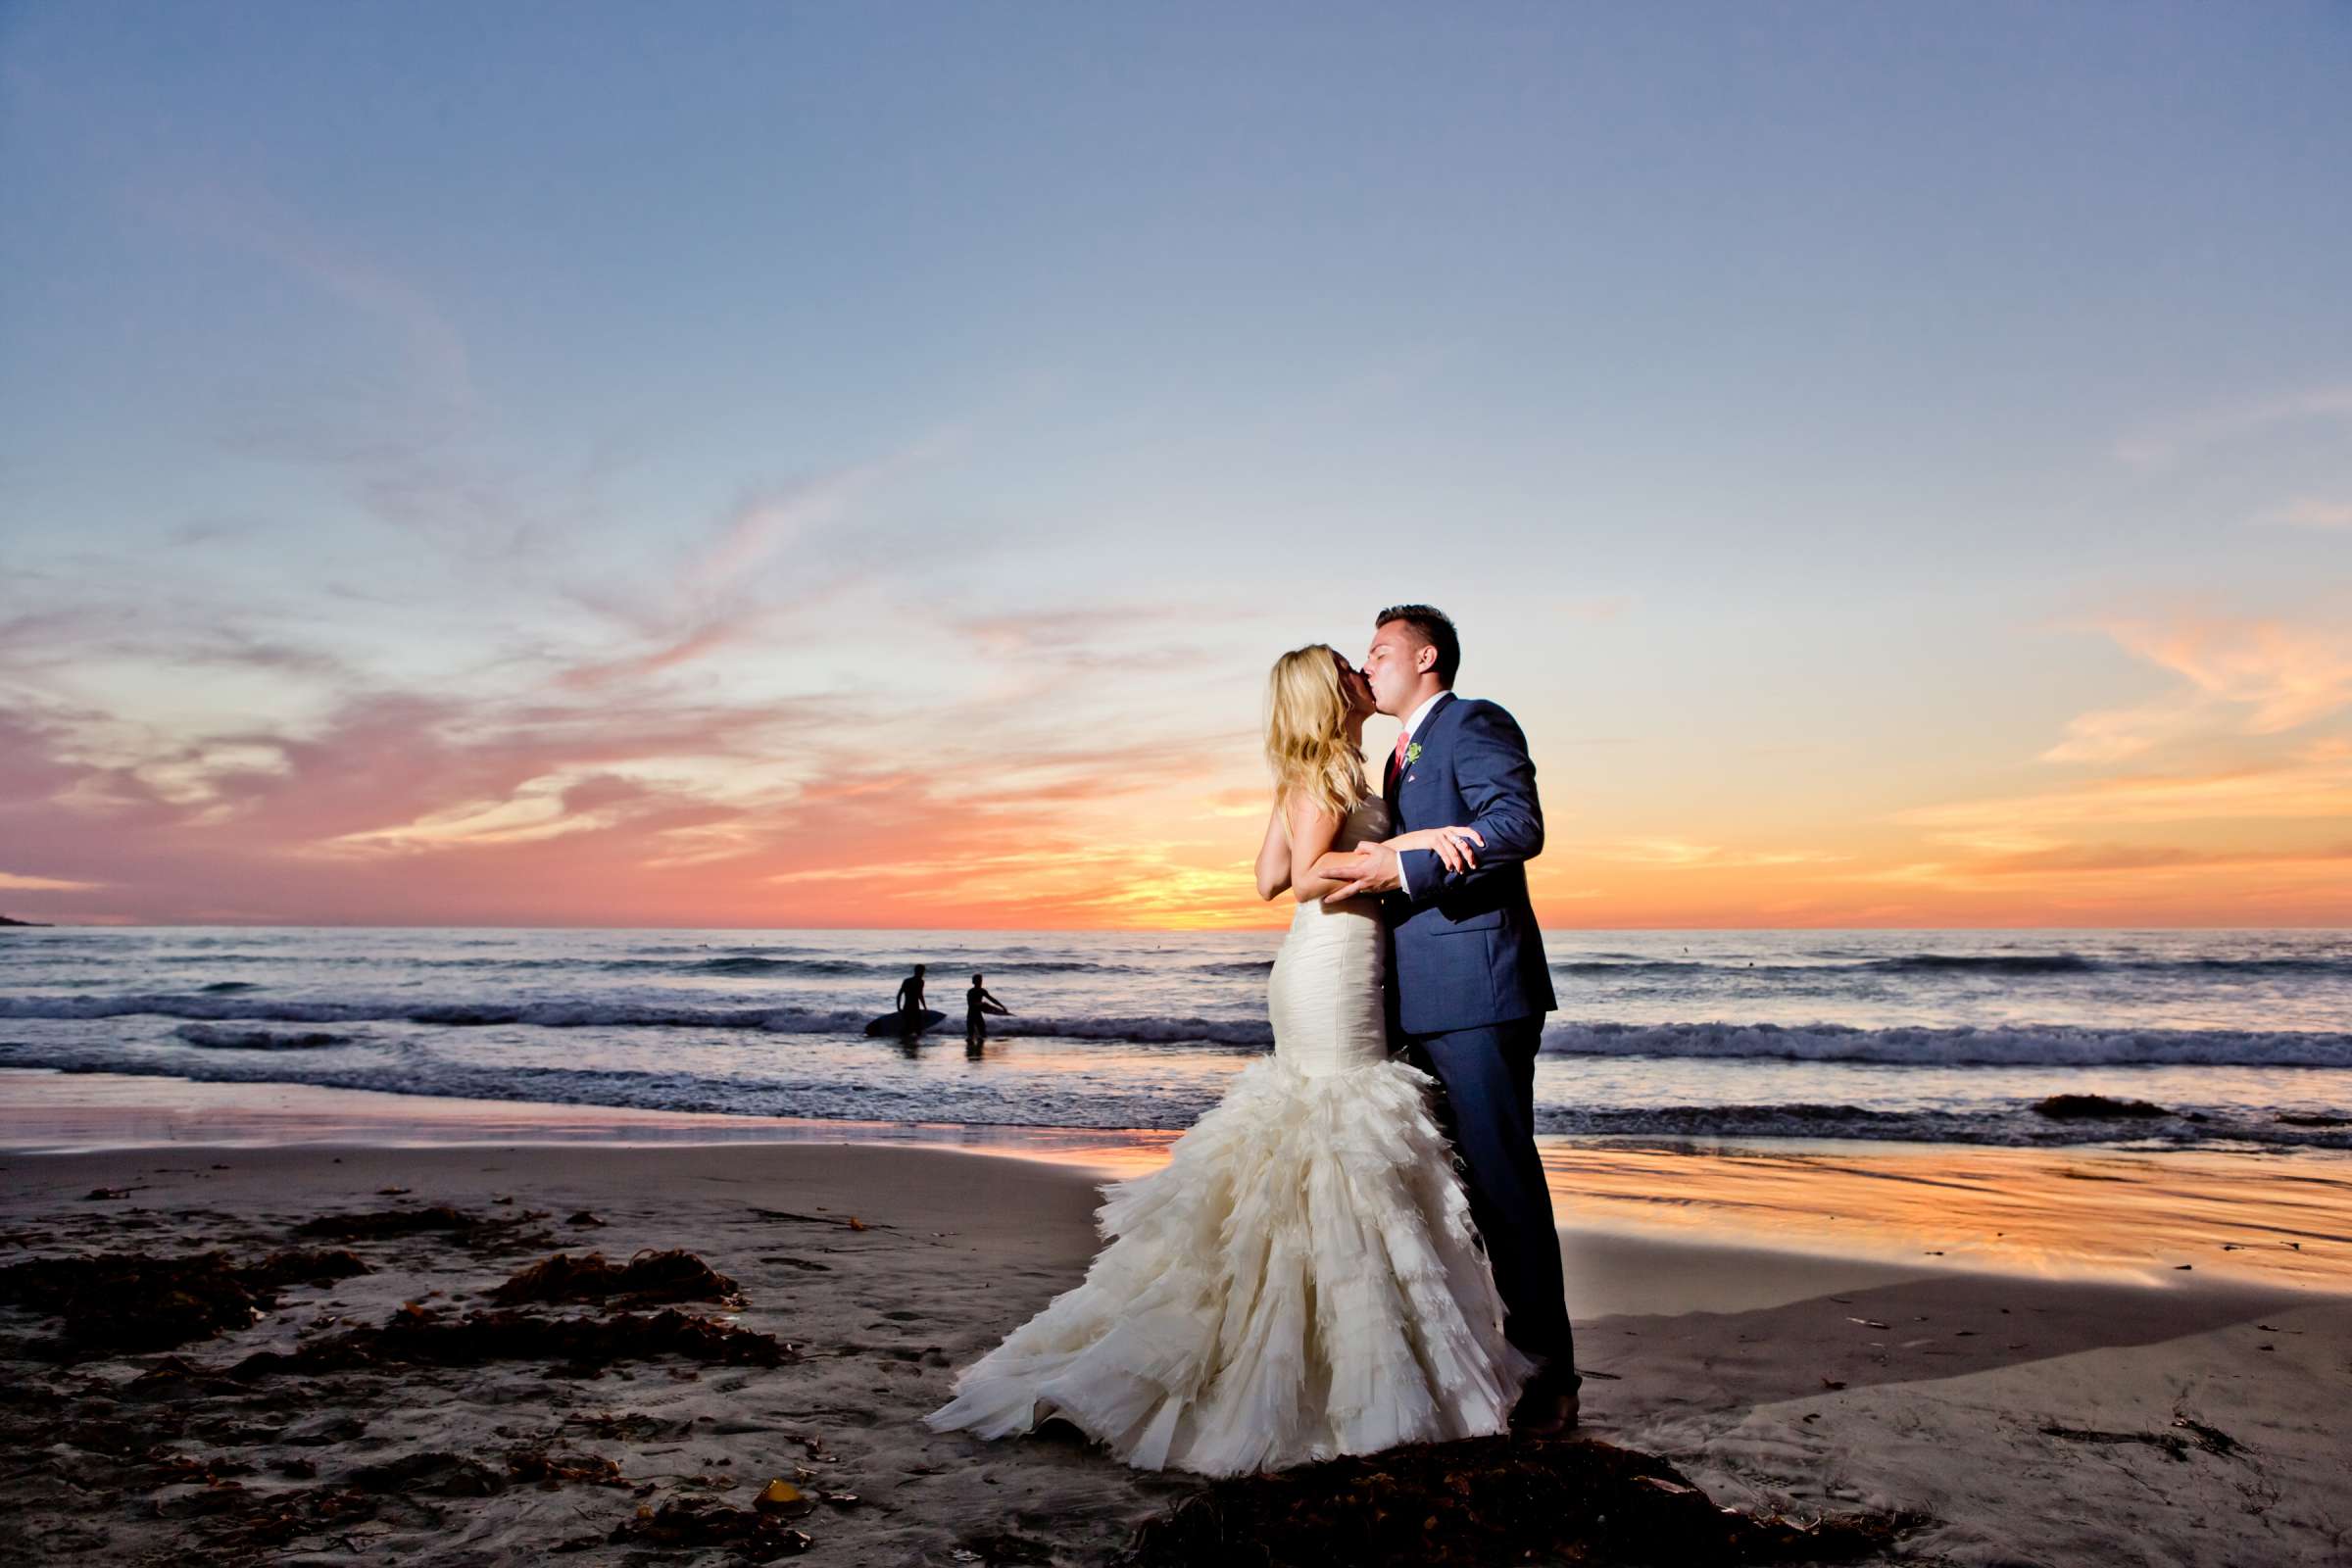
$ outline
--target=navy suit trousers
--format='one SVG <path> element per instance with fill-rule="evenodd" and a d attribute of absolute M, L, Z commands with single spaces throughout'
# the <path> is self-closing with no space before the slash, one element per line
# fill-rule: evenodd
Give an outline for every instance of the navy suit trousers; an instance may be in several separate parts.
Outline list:
<path fill-rule="evenodd" d="M 1464 1165 L 1470 1202 L 1505 1310 L 1505 1335 L 1513 1346 L 1544 1363 L 1541 1385 L 1564 1394 L 1579 1388 L 1556 1230 L 1544 1174 L 1533 1139 L 1533 1078 L 1544 1019 L 1539 1014 L 1498 1024 L 1406 1037 L 1407 1059 L 1443 1085 L 1442 1122 Z"/>

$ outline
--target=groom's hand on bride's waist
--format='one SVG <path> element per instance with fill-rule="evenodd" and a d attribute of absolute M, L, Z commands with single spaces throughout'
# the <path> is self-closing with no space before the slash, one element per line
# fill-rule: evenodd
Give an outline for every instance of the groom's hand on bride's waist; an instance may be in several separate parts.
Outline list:
<path fill-rule="evenodd" d="M 1364 895 L 1378 895 L 1396 891 L 1402 886 L 1397 853 L 1384 845 L 1371 845 L 1348 854 L 1331 865 L 1331 875 L 1354 878 L 1330 894 L 1328 901 L 1340 901 Z"/>

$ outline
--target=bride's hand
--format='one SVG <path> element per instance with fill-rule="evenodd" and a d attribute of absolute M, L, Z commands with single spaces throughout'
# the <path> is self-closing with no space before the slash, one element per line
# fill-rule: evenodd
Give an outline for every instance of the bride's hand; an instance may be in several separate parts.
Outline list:
<path fill-rule="evenodd" d="M 1386 847 L 1397 852 L 1420 849 L 1434 851 L 1450 872 L 1458 873 L 1476 866 L 1474 847 L 1484 848 L 1484 838 L 1475 829 L 1457 825 L 1409 832 L 1385 841 Z"/>

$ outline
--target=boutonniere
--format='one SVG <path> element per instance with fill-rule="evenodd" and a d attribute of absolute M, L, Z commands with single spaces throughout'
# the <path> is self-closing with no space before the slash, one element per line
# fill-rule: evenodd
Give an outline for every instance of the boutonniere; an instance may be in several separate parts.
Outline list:
<path fill-rule="evenodd" d="M 1404 763 L 1409 766 L 1417 762 L 1423 749 L 1418 742 L 1412 742 L 1407 745 L 1404 755 Z"/>

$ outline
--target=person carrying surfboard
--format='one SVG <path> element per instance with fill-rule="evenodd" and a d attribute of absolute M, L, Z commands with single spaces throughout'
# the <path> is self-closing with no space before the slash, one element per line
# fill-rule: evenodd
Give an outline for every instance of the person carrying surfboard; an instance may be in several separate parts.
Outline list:
<path fill-rule="evenodd" d="M 914 1042 L 930 1029 L 946 1021 L 946 1014 L 925 1005 L 925 965 L 915 964 L 911 973 L 900 986 L 891 1011 L 869 1020 L 863 1029 L 868 1038 L 895 1038 L 907 1043 Z"/>
<path fill-rule="evenodd" d="M 1011 1010 L 1004 1005 L 985 989 L 983 975 L 975 973 L 967 993 L 966 1047 L 976 1047 L 986 1039 L 985 1014 L 991 1012 L 1011 1016 Z"/>
<path fill-rule="evenodd" d="M 925 965 L 918 963 L 913 966 L 911 975 L 899 986 L 896 1001 L 896 1011 L 907 1015 L 918 1014 L 926 1010 L 924 998 L 925 978 Z"/>

